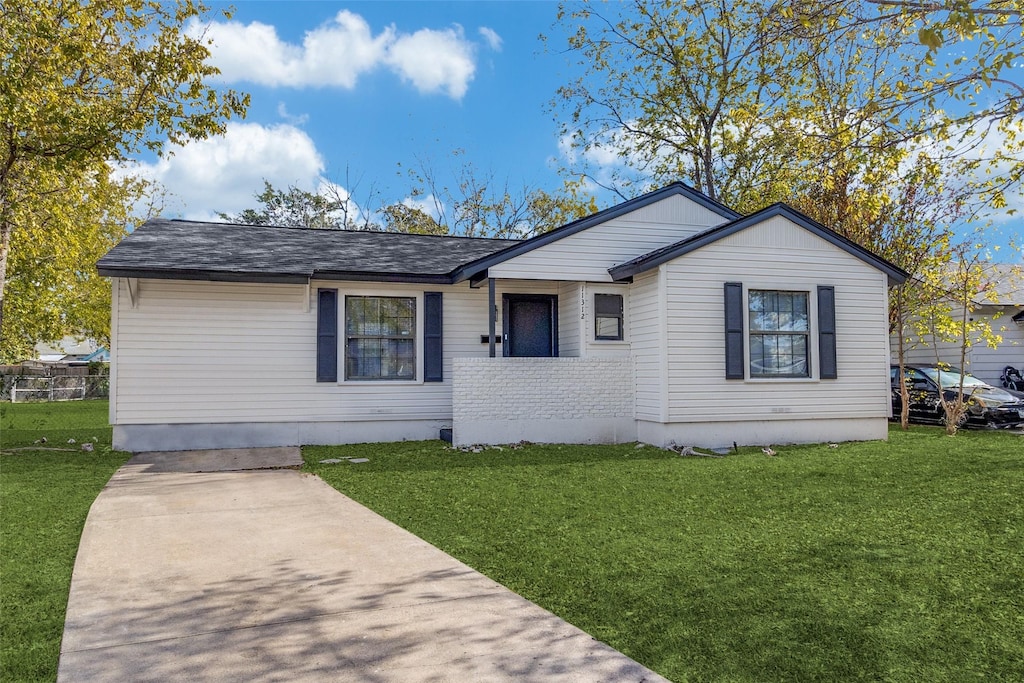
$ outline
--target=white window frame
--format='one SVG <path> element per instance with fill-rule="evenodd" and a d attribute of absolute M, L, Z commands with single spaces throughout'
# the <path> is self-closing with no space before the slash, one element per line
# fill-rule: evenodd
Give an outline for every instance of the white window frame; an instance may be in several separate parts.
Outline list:
<path fill-rule="evenodd" d="M 817 295 L 815 286 L 803 283 L 756 282 L 748 284 L 743 282 L 744 369 L 745 381 L 753 384 L 768 383 L 820 383 L 817 353 L 818 328 L 817 321 Z M 808 305 L 807 356 L 807 376 L 777 375 L 752 375 L 751 370 L 751 355 L 750 300 L 750 291 L 788 292 L 806 294 Z"/>
<path fill-rule="evenodd" d="M 340 369 L 338 384 L 383 386 L 423 384 L 423 360 L 422 356 L 424 328 L 423 307 L 423 291 L 417 290 L 339 289 L 339 332 L 338 336 Z M 387 379 L 383 378 L 371 379 L 362 378 L 348 379 L 348 346 L 347 321 L 348 301 L 349 297 L 356 298 L 372 297 L 387 298 L 400 298 L 413 299 L 415 308 L 414 355 L 415 368 L 414 377 L 410 379 Z"/>
<path fill-rule="evenodd" d="M 598 347 L 624 347 L 629 345 L 629 290 L 627 286 L 601 285 L 587 283 L 580 285 L 581 294 L 584 298 L 585 306 L 584 319 L 580 322 L 585 326 L 584 335 L 584 343 Z M 609 294 L 621 296 L 623 305 L 622 322 L 622 339 L 598 339 L 596 335 L 596 315 L 595 298 L 596 294 Z"/>

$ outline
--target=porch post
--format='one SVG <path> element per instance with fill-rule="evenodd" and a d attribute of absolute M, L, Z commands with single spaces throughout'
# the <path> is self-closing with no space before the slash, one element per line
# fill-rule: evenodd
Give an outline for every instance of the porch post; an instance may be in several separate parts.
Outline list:
<path fill-rule="evenodd" d="M 490 277 L 488 279 L 488 307 L 489 313 L 488 317 L 489 331 L 489 357 L 494 358 L 496 354 L 496 341 L 495 337 L 496 327 L 495 279 Z"/>

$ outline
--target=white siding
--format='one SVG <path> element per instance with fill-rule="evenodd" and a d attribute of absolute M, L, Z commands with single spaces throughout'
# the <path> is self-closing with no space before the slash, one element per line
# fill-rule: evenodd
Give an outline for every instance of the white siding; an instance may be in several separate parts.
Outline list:
<path fill-rule="evenodd" d="M 784 218 L 776 217 L 665 264 L 667 305 L 669 394 L 667 422 L 725 421 L 737 419 L 737 410 L 748 420 L 886 417 L 889 401 L 886 275 Z M 731 281 L 742 282 L 745 288 L 799 290 L 808 292 L 812 323 L 810 343 L 813 370 L 811 379 L 749 380 L 724 380 L 723 284 Z M 835 286 L 838 380 L 817 380 L 816 285 Z"/>
<path fill-rule="evenodd" d="M 1014 322 L 1011 317 L 1019 311 L 1012 310 L 997 317 L 990 318 L 993 331 L 1002 336 L 1002 340 L 995 349 L 983 344 L 972 346 L 970 350 L 970 372 L 977 377 L 995 386 L 1001 386 L 1000 378 L 1005 367 L 1012 366 L 1024 374 L 1024 325 Z"/>
<path fill-rule="evenodd" d="M 629 303 L 630 339 L 635 369 L 636 417 L 641 420 L 661 421 L 663 412 L 663 394 L 666 361 L 662 333 L 664 311 L 659 283 L 659 269 L 637 276 L 630 289 Z"/>
<path fill-rule="evenodd" d="M 489 273 L 492 277 L 552 280 L 571 280 L 595 282 L 610 282 L 608 268 L 683 239 L 706 228 L 726 222 L 721 216 L 684 197 L 676 195 L 530 251 L 490 268 Z"/>
<path fill-rule="evenodd" d="M 999 316 L 996 308 L 990 307 L 974 312 L 974 318 L 988 318 L 993 331 L 1003 338 L 996 349 L 976 340 L 966 350 L 965 366 L 969 373 L 994 386 L 1001 386 L 1000 378 L 1005 367 L 1012 366 L 1024 372 L 1024 325 L 1013 322 L 1012 317 L 1018 311 L 1010 308 Z M 933 365 L 941 361 L 957 368 L 960 364 L 961 345 L 954 341 L 936 341 L 930 337 L 920 339 L 910 334 L 906 343 L 905 360 L 906 364 Z M 897 341 L 894 337 L 891 341 L 893 363 L 898 362 Z"/>
<path fill-rule="evenodd" d="M 581 327 L 580 300 L 582 284 L 573 282 L 561 282 L 558 287 L 558 324 L 559 344 L 558 355 L 562 357 L 581 357 L 583 327 Z"/>
<path fill-rule="evenodd" d="M 113 318 L 116 360 L 111 415 L 114 424 L 150 424 L 412 420 L 451 420 L 451 359 L 456 356 L 487 356 L 489 346 L 480 339 L 487 331 L 487 288 L 471 289 L 467 282 L 454 286 L 319 282 L 311 289 L 312 304 L 307 303 L 305 285 L 293 285 L 157 280 L 140 280 L 137 308 L 130 307 L 125 279 L 116 279 Z M 340 294 L 404 295 L 421 297 L 418 311 L 422 312 L 422 291 L 444 292 L 444 383 L 371 382 L 316 383 L 315 374 L 316 334 L 316 287 L 337 288 Z M 499 282 L 497 328 L 501 329 L 501 293 L 558 293 L 553 283 Z M 343 362 L 339 357 L 339 376 L 343 376 Z"/>

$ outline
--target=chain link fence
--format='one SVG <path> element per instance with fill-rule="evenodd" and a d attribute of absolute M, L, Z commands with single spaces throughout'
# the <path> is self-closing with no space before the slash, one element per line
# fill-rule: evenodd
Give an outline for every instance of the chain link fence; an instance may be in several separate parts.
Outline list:
<path fill-rule="evenodd" d="M 0 400 L 9 400 L 16 403 L 26 402 L 78 400 L 109 397 L 109 375 L 87 375 L 85 376 L 56 376 L 52 377 L 36 376 L 5 377 L 0 388 Z"/>

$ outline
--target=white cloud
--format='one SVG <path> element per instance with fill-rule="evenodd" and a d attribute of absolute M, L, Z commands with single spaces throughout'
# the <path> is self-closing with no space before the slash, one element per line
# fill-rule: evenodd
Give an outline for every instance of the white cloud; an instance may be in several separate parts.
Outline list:
<path fill-rule="evenodd" d="M 393 67 L 403 80 L 411 83 L 421 92 L 447 91 L 448 95 L 454 99 L 461 99 L 465 94 L 476 70 L 473 58 L 473 45 L 465 40 L 461 27 L 439 31 L 422 29 L 412 34 L 399 36 L 387 51 L 386 63 Z"/>
<path fill-rule="evenodd" d="M 489 27 L 481 27 L 477 30 L 484 39 L 492 50 L 497 51 L 501 51 L 503 43 L 503 40 L 499 34 Z"/>
<path fill-rule="evenodd" d="M 298 126 L 306 123 L 309 118 L 308 114 L 293 115 L 288 110 L 285 102 L 282 101 L 278 103 L 277 110 L 278 115 L 285 121 L 290 124 Z"/>
<path fill-rule="evenodd" d="M 475 73 L 475 44 L 466 39 L 461 26 L 440 30 L 422 29 L 412 33 L 401 33 L 392 25 L 375 35 L 367 22 L 359 15 L 343 9 L 332 20 L 306 33 L 300 46 L 281 40 L 273 26 L 256 22 L 247 25 L 232 21 L 203 24 L 192 22 L 188 34 L 208 40 L 213 64 L 221 70 L 220 80 L 226 82 L 249 82 L 274 87 L 327 87 L 354 88 L 360 76 L 381 67 L 390 69 L 422 93 L 442 92 L 455 99 L 463 97 Z M 484 38 L 493 47 L 498 35 L 489 29 L 480 29 Z"/>
<path fill-rule="evenodd" d="M 233 213 L 256 206 L 254 194 L 262 191 L 264 178 L 279 189 L 295 186 L 312 192 L 318 187 L 324 167 L 324 162 L 313 141 L 305 132 L 286 124 L 267 126 L 250 123 L 229 123 L 224 135 L 197 141 L 169 150 L 174 153 L 151 163 L 139 162 L 130 167 L 118 170 L 120 174 L 132 173 L 160 183 L 169 192 L 168 203 L 162 214 L 197 220 L 216 220 L 216 212 Z"/>

